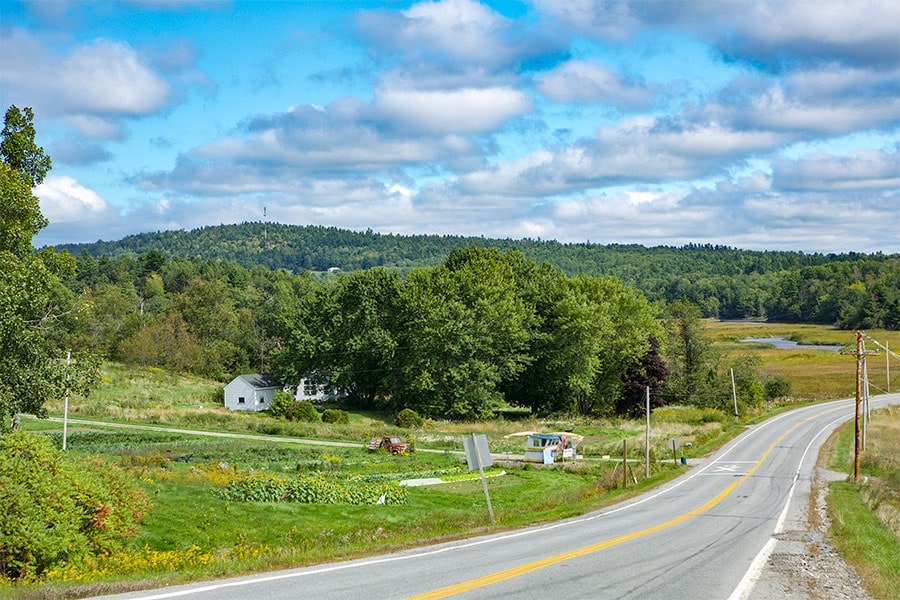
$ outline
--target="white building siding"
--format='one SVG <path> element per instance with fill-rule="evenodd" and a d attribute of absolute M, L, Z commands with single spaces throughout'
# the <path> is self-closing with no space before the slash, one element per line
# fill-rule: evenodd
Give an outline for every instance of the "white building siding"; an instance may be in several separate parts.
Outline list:
<path fill-rule="evenodd" d="M 224 405 L 230 410 L 238 410 L 255 412 L 267 410 L 271 407 L 275 392 L 281 390 L 283 386 L 271 376 L 266 374 L 250 374 L 238 376 L 224 387 Z"/>

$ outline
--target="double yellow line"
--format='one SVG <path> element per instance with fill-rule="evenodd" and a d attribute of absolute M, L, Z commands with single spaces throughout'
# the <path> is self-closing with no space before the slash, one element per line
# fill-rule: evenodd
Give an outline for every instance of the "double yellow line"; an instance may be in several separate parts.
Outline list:
<path fill-rule="evenodd" d="M 659 524 L 591 545 L 556 555 L 443 588 L 407 598 L 410 600 L 430 600 L 444 598 L 487 586 L 517 577 L 552 565 L 583 556 L 653 533 L 675 526 L 706 511 L 720 503 L 757 470 L 777 445 L 793 431 L 810 420 L 842 408 L 835 408 L 812 416 L 794 425 L 773 442 L 747 472 L 706 503 L 693 510 Z"/>

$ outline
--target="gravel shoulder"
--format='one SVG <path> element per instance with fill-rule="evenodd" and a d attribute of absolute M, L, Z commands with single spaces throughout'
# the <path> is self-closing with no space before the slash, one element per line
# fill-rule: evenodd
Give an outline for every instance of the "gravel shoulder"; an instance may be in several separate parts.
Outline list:
<path fill-rule="evenodd" d="M 865 590 L 857 574 L 830 545 L 828 533 L 830 526 L 826 505 L 828 482 L 847 478 L 845 474 L 832 471 L 817 466 L 811 481 L 797 481 L 795 509 L 788 514 L 783 531 L 775 536 L 775 547 L 746 598 L 750 600 L 873 600 Z"/>

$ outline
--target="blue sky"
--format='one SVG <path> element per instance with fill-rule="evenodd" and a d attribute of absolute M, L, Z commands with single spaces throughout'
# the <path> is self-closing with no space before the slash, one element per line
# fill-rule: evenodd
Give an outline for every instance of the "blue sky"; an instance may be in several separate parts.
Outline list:
<path fill-rule="evenodd" d="M 34 240 L 37 245 L 117 239 L 132 233 L 262 220 L 264 206 L 269 220 L 402 234 L 430 233 L 658 245 L 709 243 L 743 248 L 816 252 L 900 252 L 900 7 L 895 0 L 808 1 L 550 0 L 491 2 L 456 0 L 417 2 L 114 0 L 104 2 L 0 0 L 0 104 L 33 107 L 39 142 L 53 159 L 53 171 L 35 191 L 51 224 Z"/>

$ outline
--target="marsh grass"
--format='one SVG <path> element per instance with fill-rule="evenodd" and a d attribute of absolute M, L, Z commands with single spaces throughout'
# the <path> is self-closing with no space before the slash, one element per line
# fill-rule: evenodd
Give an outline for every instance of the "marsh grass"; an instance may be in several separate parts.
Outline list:
<path fill-rule="evenodd" d="M 748 338 L 781 337 L 803 344 L 840 345 L 851 350 L 856 349 L 856 335 L 854 331 L 840 330 L 819 325 L 766 323 L 737 321 L 705 321 L 705 331 L 717 347 L 726 352 L 739 353 L 750 351 L 761 360 L 760 369 L 762 377 L 777 374 L 784 375 L 792 382 L 794 397 L 799 399 L 818 400 L 851 397 L 855 395 L 856 360 L 851 356 L 828 350 L 778 349 L 771 346 L 739 341 Z M 867 368 L 873 394 L 888 388 L 887 364 L 883 351 L 879 356 L 869 358 Z M 900 331 L 871 330 L 866 334 L 896 352 L 900 349 Z M 892 390 L 900 389 L 900 359 L 892 358 L 890 373 Z M 871 341 L 867 341 L 866 350 L 878 349 Z"/>

